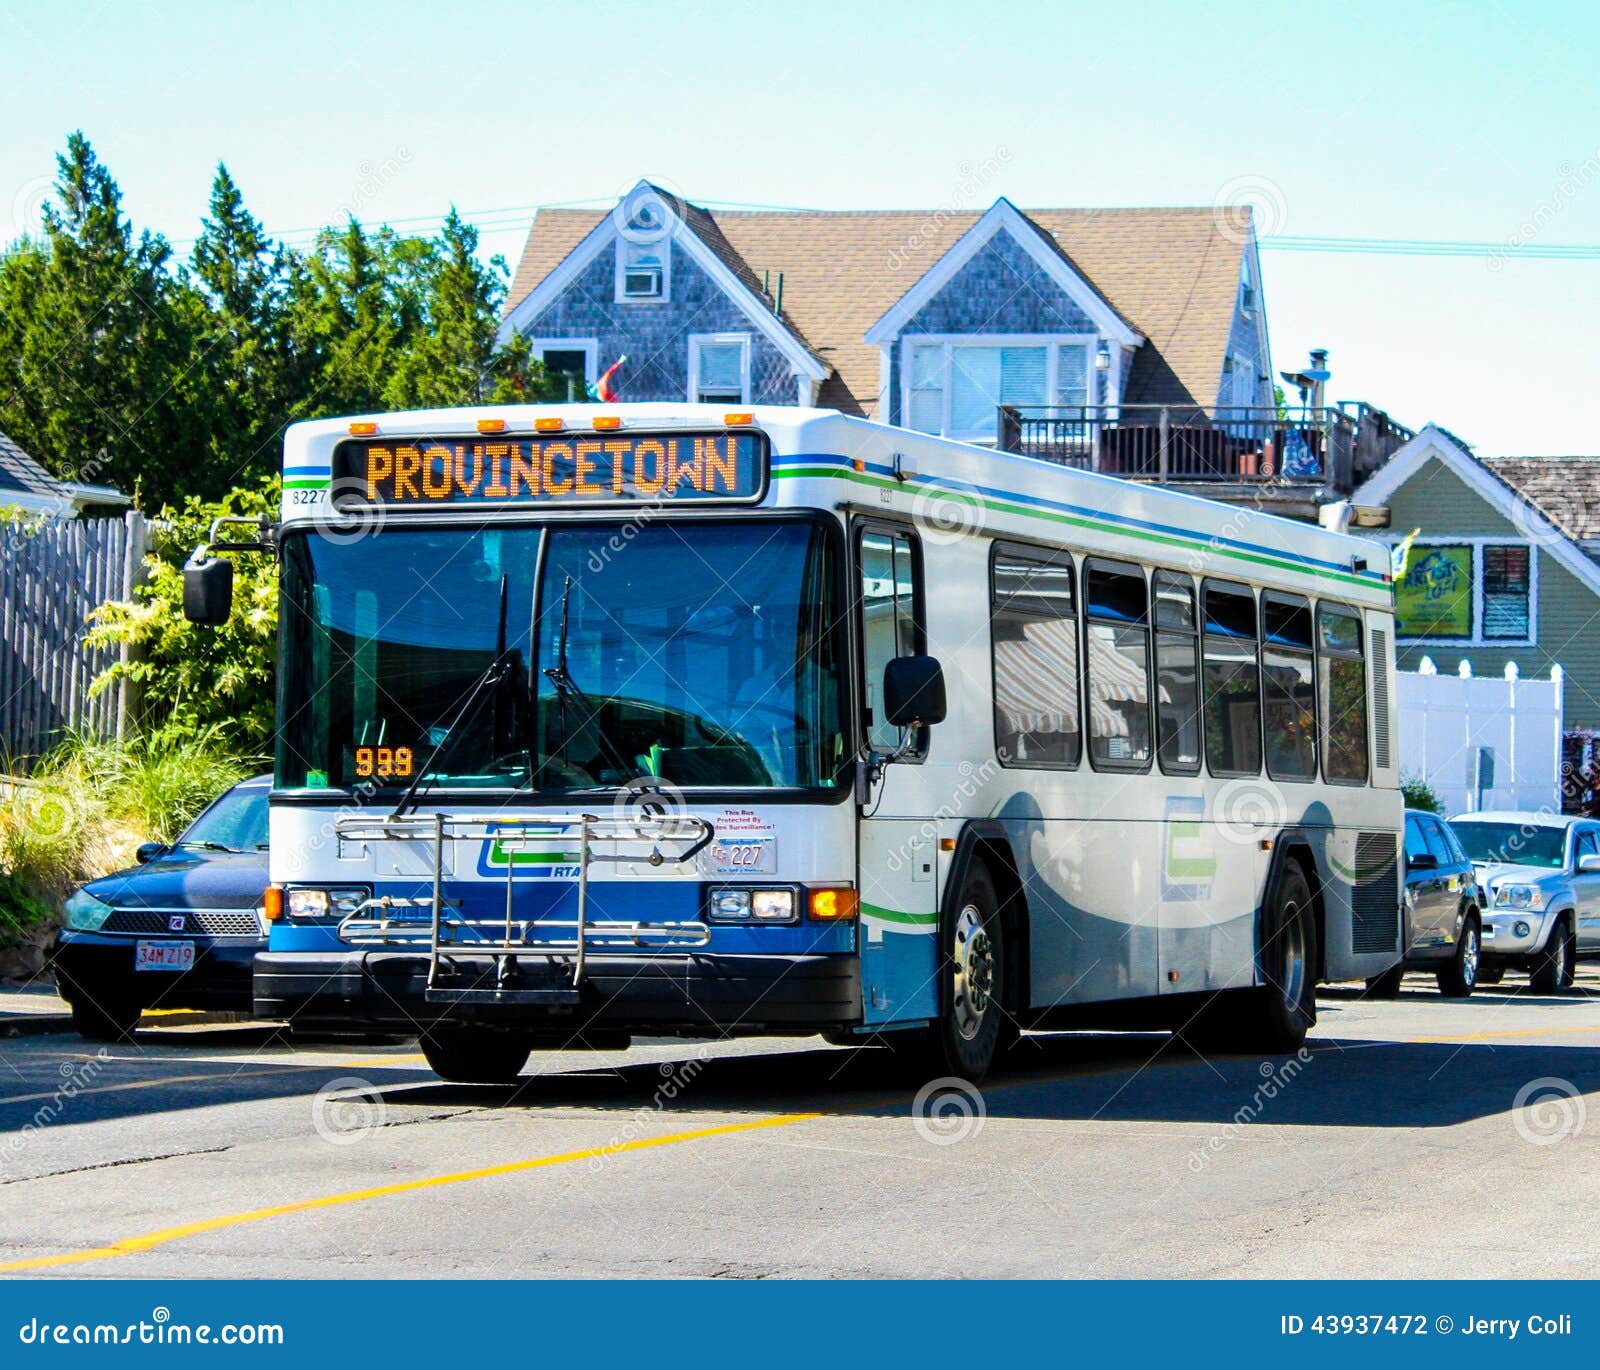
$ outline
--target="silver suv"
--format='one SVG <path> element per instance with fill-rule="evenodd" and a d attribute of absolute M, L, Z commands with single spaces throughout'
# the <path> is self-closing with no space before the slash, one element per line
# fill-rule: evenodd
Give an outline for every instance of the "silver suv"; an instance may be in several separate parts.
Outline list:
<path fill-rule="evenodd" d="M 1477 869 L 1484 896 L 1480 984 L 1495 984 L 1507 968 L 1527 970 L 1535 992 L 1555 993 L 1571 987 L 1576 959 L 1600 956 L 1600 821 L 1541 812 L 1481 812 L 1453 818 L 1450 825 Z"/>

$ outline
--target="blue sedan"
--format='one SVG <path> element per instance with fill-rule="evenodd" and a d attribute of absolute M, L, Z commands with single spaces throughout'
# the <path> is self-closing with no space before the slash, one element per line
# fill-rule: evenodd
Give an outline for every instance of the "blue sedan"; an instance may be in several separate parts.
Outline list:
<path fill-rule="evenodd" d="M 267 878 L 269 776 L 248 779 L 213 801 L 170 847 L 153 843 L 139 848 L 139 865 L 84 885 L 66 901 L 53 962 L 59 990 L 70 1006 L 75 1028 L 85 1038 L 100 1041 L 124 1039 L 134 1031 L 144 1010 L 157 1007 L 250 1011 L 252 961 L 265 944 L 262 904 Z"/>

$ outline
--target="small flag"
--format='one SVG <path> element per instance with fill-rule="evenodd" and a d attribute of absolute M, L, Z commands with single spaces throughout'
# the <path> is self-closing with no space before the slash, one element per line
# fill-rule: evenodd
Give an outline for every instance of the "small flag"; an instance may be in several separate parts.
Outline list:
<path fill-rule="evenodd" d="M 627 361 L 625 353 L 608 368 L 601 375 L 589 388 L 588 393 L 591 399 L 604 403 L 620 402 L 620 397 L 613 383 L 613 378 L 620 367 Z"/>
<path fill-rule="evenodd" d="M 1397 582 L 1403 578 L 1412 544 L 1420 532 L 1420 527 L 1411 531 L 1402 541 L 1393 548 L 1391 555 L 1391 579 Z"/>

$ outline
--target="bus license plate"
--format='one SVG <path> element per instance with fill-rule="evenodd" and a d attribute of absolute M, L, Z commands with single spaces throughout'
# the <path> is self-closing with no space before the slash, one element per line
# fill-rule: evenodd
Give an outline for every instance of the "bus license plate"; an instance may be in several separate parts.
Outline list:
<path fill-rule="evenodd" d="M 776 843 L 772 836 L 720 838 L 711 845 L 709 855 L 713 874 L 773 874 L 776 869 Z"/>
<path fill-rule="evenodd" d="M 195 947 L 192 942 L 164 942 L 140 941 L 136 943 L 135 971 L 154 971 L 179 972 L 191 969 L 194 963 Z"/>

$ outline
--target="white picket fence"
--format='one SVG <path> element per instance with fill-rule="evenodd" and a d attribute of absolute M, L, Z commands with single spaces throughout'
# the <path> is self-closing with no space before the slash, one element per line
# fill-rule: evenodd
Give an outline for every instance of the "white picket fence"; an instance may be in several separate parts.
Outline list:
<path fill-rule="evenodd" d="M 1440 675 L 1429 658 L 1423 658 L 1419 671 L 1398 673 L 1399 749 L 1402 776 L 1425 779 L 1450 814 L 1492 809 L 1561 811 L 1560 780 L 1564 715 L 1562 667 L 1554 666 L 1548 679 L 1521 676 L 1515 664 L 1508 664 L 1503 676 L 1475 677 L 1464 660 L 1457 675 Z"/>

